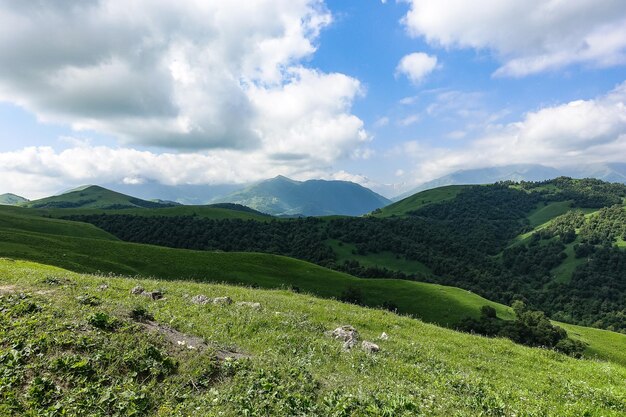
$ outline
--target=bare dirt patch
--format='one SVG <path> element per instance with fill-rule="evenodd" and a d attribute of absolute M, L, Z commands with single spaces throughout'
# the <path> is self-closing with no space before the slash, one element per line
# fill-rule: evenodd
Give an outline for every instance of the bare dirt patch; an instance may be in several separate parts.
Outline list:
<path fill-rule="evenodd" d="M 14 285 L 3 285 L 5 286 L 0 286 L 0 295 L 5 294 L 9 294 L 17 292 L 17 287 Z"/>
<path fill-rule="evenodd" d="M 166 325 L 163 325 L 153 321 L 147 321 L 138 323 L 148 331 L 157 332 L 165 337 L 165 339 L 173 345 L 183 348 L 202 350 L 210 348 L 215 349 L 215 353 L 218 360 L 223 361 L 229 359 L 238 359 L 249 358 L 250 356 L 240 352 L 222 349 L 220 349 L 208 343 L 203 339 L 199 337 L 183 333 Z"/>

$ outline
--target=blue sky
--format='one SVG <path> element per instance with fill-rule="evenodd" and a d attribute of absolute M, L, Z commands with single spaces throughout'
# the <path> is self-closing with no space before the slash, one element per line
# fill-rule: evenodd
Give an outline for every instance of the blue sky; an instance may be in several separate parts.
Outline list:
<path fill-rule="evenodd" d="M 616 0 L 564 2 L 532 0 L 479 0 L 471 3 L 460 0 L 253 0 L 237 2 L 203 1 L 150 3 L 146 0 L 105 0 L 75 3 L 71 8 L 52 4 L 0 2 L 0 88 L 0 190 L 36 197 L 84 183 L 159 181 L 168 184 L 245 183 L 281 174 L 300 179 L 319 178 L 354 180 L 389 195 L 460 169 L 523 163 L 563 166 L 626 162 L 626 5 Z"/>

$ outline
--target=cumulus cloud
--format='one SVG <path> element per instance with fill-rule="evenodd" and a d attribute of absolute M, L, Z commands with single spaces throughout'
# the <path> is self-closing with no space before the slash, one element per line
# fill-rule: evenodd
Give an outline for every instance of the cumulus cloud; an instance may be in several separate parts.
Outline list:
<path fill-rule="evenodd" d="M 432 44 L 445 47 L 470 48 L 494 51 L 503 64 L 497 71 L 496 75 L 518 77 L 579 63 L 601 66 L 610 66 L 626 63 L 626 9 L 622 0 L 579 0 L 575 1 L 515 0 L 478 0 L 470 2 L 463 0 L 403 0 L 410 3 L 410 10 L 402 20 L 410 35 L 423 37 Z"/>
<path fill-rule="evenodd" d="M 350 113 L 351 102 L 363 91 L 358 81 L 343 74 L 326 74 L 302 67 L 302 62 L 315 52 L 318 35 L 333 19 L 322 0 L 193 0 L 182 2 L 166 0 L 102 0 L 39 2 L 0 1 L 0 100 L 16 104 L 36 114 L 41 121 L 67 124 L 79 131 L 94 131 L 111 135 L 127 145 L 147 145 L 185 150 L 206 149 L 269 149 L 281 152 L 323 153 L 322 159 L 332 159 L 363 139 L 362 122 Z M 322 145 L 313 150 L 316 141 Z"/>
<path fill-rule="evenodd" d="M 626 82 L 602 96 L 588 100 L 578 100 L 528 113 L 520 121 L 503 125 L 488 125 L 481 136 L 462 149 L 449 149 L 438 147 L 432 147 L 417 141 L 406 142 L 400 148 L 395 150 L 395 154 L 410 155 L 417 167 L 414 175 L 421 183 L 460 169 L 474 168 L 522 163 L 537 163 L 555 167 L 611 162 L 623 162 L 626 154 Z"/>
<path fill-rule="evenodd" d="M 427 53 L 417 52 L 405 56 L 401 59 L 396 69 L 397 74 L 405 75 L 414 85 L 420 84 L 426 76 L 432 72 L 437 66 L 437 57 L 428 55 Z"/>

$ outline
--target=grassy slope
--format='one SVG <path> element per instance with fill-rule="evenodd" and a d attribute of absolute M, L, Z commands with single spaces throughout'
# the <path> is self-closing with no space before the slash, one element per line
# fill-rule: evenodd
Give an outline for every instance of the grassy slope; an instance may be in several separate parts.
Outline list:
<path fill-rule="evenodd" d="M 180 279 L 255 285 L 266 288 L 295 287 L 318 296 L 338 298 L 349 287 L 359 288 L 367 305 L 376 306 L 389 301 L 397 306 L 400 313 L 412 315 L 426 321 L 446 326 L 452 326 L 464 317 L 478 317 L 480 306 L 491 305 L 497 309 L 499 317 L 509 319 L 513 317 L 511 309 L 458 288 L 400 280 L 360 279 L 301 261 L 279 256 L 250 253 L 219 253 L 183 250 L 94 238 L 77 238 L 68 236 L 65 230 L 48 229 L 46 234 L 7 228 L 6 224 L 0 227 L 0 256 L 31 260 L 80 272 L 110 272 L 127 275 L 153 276 L 163 279 Z M 600 357 L 626 363 L 626 349 L 614 350 L 605 343 L 603 333 L 594 329 L 580 329 L 592 343 L 591 350 Z M 89 224 L 61 222 L 74 228 L 72 232 L 83 236 L 93 229 Z M 626 336 L 617 334 L 615 341 L 626 348 Z M 39 219 L 43 222 L 59 222 L 51 219 Z M 8 221 L 0 210 L 0 220 Z"/>
<path fill-rule="evenodd" d="M 0 395 L 16 394 L 8 402 L 0 401 L 4 411 L 19 401 L 33 408 L 12 415 L 38 415 L 32 404 L 42 395 L 34 389 L 33 371 L 62 390 L 53 400 L 66 408 L 75 407 L 68 415 L 104 414 L 117 408 L 123 416 L 135 411 L 142 415 L 252 415 L 403 416 L 423 415 L 444 416 L 509 415 L 530 416 L 618 416 L 626 414 L 626 368 L 614 364 L 574 359 L 546 350 L 521 347 L 506 340 L 495 340 L 459 333 L 379 310 L 372 310 L 283 291 L 272 291 L 177 281 L 139 281 L 146 289 L 163 288 L 167 301 L 154 302 L 128 293 L 139 280 L 79 275 L 29 263 L 0 261 L 0 281 L 5 290 L 32 292 L 31 300 L 42 308 L 41 313 L 20 309 L 21 318 L 9 320 L 1 315 L 0 356 L 18 341 L 37 346 L 45 342 L 48 354 L 22 357 L 25 362 L 11 361 L 9 371 L 27 365 L 32 372 L 9 374 L 23 379 L 7 385 Z M 140 327 L 129 322 L 128 311 L 136 305 L 144 306 L 159 323 L 166 323 L 184 333 L 199 336 L 219 347 L 236 347 L 252 357 L 237 364 L 208 362 L 204 355 L 167 345 L 155 335 L 140 331 Z M 159 348 L 181 364 L 178 371 L 155 382 L 149 378 L 137 383 L 125 359 L 142 360 L 149 345 Z M 382 351 L 374 357 L 360 351 L 342 352 L 341 343 L 324 336 L 323 331 L 345 324 L 355 325 L 364 339 L 377 341 Z M 258 301 L 264 308 L 259 312 L 239 307 L 198 306 L 189 303 L 187 296 L 195 294 L 230 296 L 235 300 Z M 99 310 L 117 317 L 125 324 L 113 332 L 98 332 L 85 319 Z M 103 304 L 93 307 L 79 304 L 76 297 L 86 294 L 97 296 Z M 90 367 L 109 378 L 106 385 L 91 386 Z M 213 373 L 206 389 L 198 386 L 208 368 Z M 47 276 L 62 280 L 60 286 L 45 284 Z M 376 340 L 382 331 L 390 334 L 388 341 Z M 75 375 L 76 386 L 66 383 L 68 375 Z M 92 390 L 80 390 L 85 381 Z M 97 289 L 103 283 L 109 284 L 106 290 Z M 125 353 L 115 358 L 115 349 Z M 155 359 L 147 363 L 156 369 Z M 77 365 L 63 368 L 64 363 Z M 79 335 L 70 329 L 80 329 Z"/>
<path fill-rule="evenodd" d="M 119 205 L 134 206 L 141 207 L 142 203 L 149 204 L 149 202 L 119 193 L 97 186 L 90 186 L 75 191 L 71 191 L 58 196 L 54 196 L 32 201 L 23 204 L 24 207 L 35 208 L 43 207 L 60 203 L 68 203 L 77 205 L 72 208 L 103 208 L 114 205 Z"/>
<path fill-rule="evenodd" d="M 407 212 L 415 210 L 427 205 L 453 199 L 461 190 L 469 186 L 463 185 L 452 185 L 424 191 L 411 196 L 382 208 L 380 213 L 374 214 L 377 217 L 385 217 L 405 215 Z"/>
<path fill-rule="evenodd" d="M 337 255 L 337 261 L 342 262 L 349 260 L 354 260 L 359 262 L 362 266 L 369 267 L 383 267 L 395 271 L 400 271 L 409 274 L 416 273 L 420 273 L 431 276 L 432 272 L 427 266 L 420 262 L 403 259 L 397 259 L 393 253 L 389 252 L 377 253 L 365 255 L 354 254 L 353 251 L 357 247 L 353 244 L 343 243 L 339 246 L 339 241 L 335 240 L 331 240 L 327 242 Z"/>
<path fill-rule="evenodd" d="M 149 217 L 160 216 L 196 216 L 209 219 L 236 219 L 265 221 L 276 218 L 265 214 L 209 206 L 211 205 L 201 206 L 186 205 L 188 206 L 182 206 L 153 208 L 106 209 L 106 210 L 94 208 L 64 209 L 37 209 L 40 214 L 55 217 L 59 217 L 75 215 L 106 214 L 123 214 Z"/>

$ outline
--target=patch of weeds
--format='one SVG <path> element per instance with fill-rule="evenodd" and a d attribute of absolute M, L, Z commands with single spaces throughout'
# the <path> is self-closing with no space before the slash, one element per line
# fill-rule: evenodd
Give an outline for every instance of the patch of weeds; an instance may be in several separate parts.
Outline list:
<path fill-rule="evenodd" d="M 57 276 L 53 275 L 50 275 L 45 277 L 42 281 L 45 284 L 53 286 L 59 286 L 71 282 L 70 280 L 64 277 Z"/>
<path fill-rule="evenodd" d="M 100 298 L 96 296 L 85 294 L 86 295 L 81 295 L 76 298 L 79 303 L 80 304 L 90 306 L 97 306 L 101 304 L 102 302 Z"/>
<path fill-rule="evenodd" d="M 11 319 L 34 314 L 42 311 L 42 307 L 32 301 L 30 296 L 26 294 L 21 293 L 19 294 L 12 294 L 8 296 L 0 296 L 0 313 L 7 314 Z"/>
<path fill-rule="evenodd" d="M 94 327 L 103 330 L 110 331 L 114 330 L 119 327 L 120 323 L 119 320 L 114 317 L 112 317 L 108 314 L 104 312 L 98 312 L 91 315 L 88 319 L 88 323 Z"/>
<path fill-rule="evenodd" d="M 270 369 L 245 370 L 235 376 L 235 391 L 225 399 L 232 408 L 236 415 L 252 416 L 285 415 L 318 415 L 317 401 L 320 385 L 307 370 L 299 368 L 290 368 L 286 369 Z"/>
<path fill-rule="evenodd" d="M 149 379 L 154 379 L 161 380 L 165 377 L 172 374 L 177 370 L 178 366 L 177 362 L 165 352 L 152 345 L 148 345 L 136 350 L 131 351 L 125 354 L 123 360 L 124 364 L 135 378 L 139 381 L 145 381 Z"/>
<path fill-rule="evenodd" d="M 129 314 L 130 318 L 136 321 L 152 321 L 154 320 L 154 316 L 142 306 L 135 306 L 131 311 Z"/>

